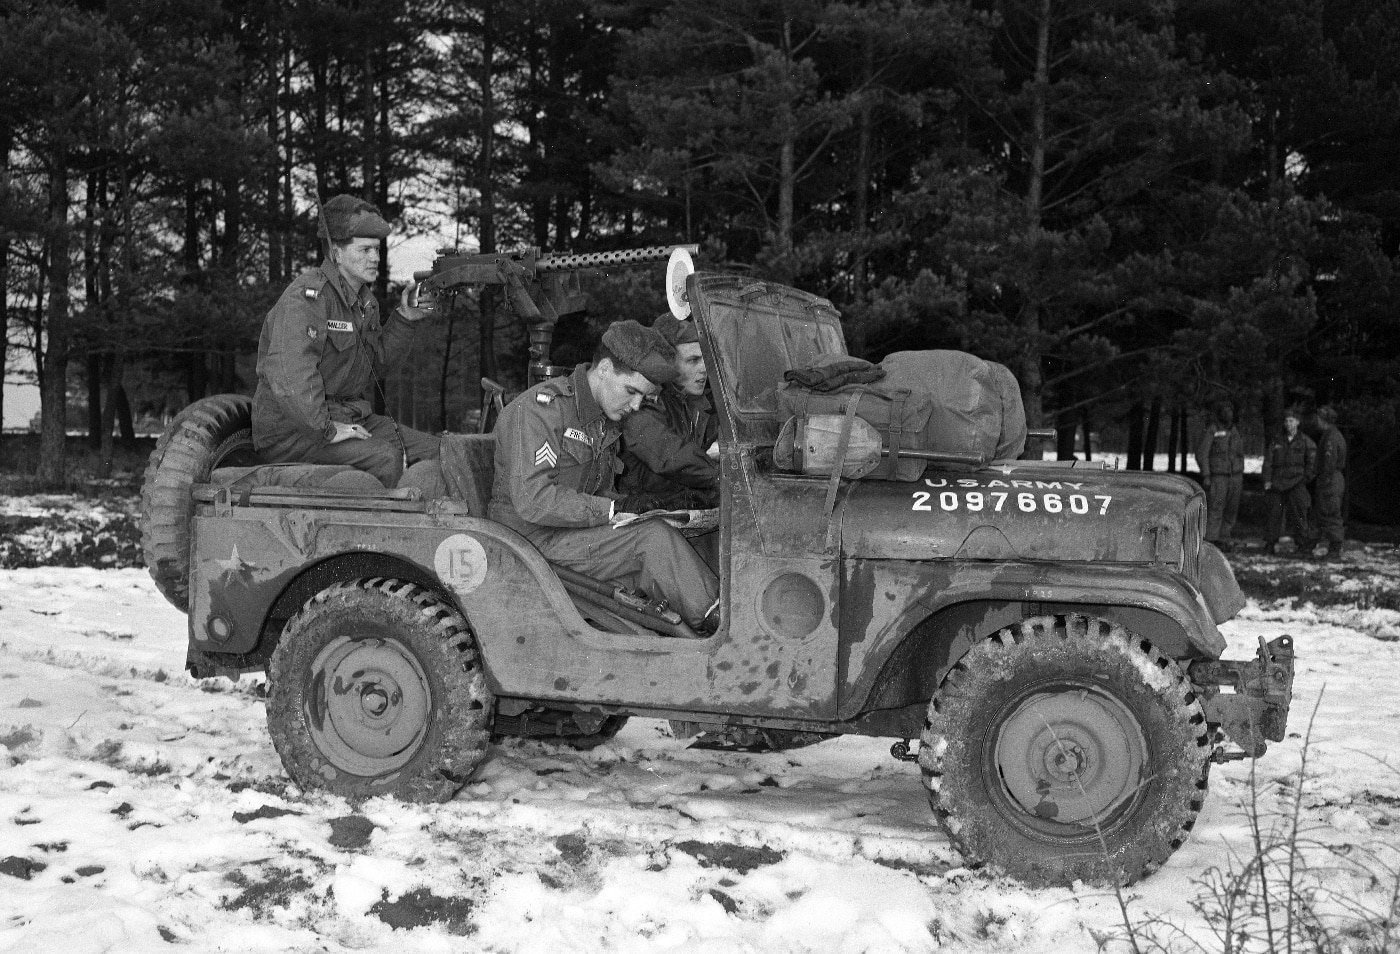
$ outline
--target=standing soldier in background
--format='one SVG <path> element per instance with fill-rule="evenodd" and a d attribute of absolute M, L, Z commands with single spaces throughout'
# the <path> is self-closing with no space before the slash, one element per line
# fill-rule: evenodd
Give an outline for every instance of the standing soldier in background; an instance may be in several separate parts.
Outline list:
<path fill-rule="evenodd" d="M 1317 527 L 1320 538 L 1328 543 L 1325 558 L 1332 559 L 1341 557 L 1344 538 L 1343 501 L 1345 486 L 1344 472 L 1347 464 L 1347 442 L 1336 427 L 1337 413 L 1331 405 L 1325 405 L 1317 411 L 1322 430 L 1317 445 L 1316 489 Z"/>
<path fill-rule="evenodd" d="M 391 229 L 373 204 L 343 193 L 327 201 L 320 212 L 320 237 L 325 258 L 320 267 L 303 273 L 291 283 L 268 314 L 261 332 L 256 369 L 258 380 L 252 410 L 252 437 L 256 451 L 269 463 L 289 462 L 348 465 L 373 474 L 386 488 L 394 488 L 408 463 L 439 457 L 439 437 L 398 425 L 392 418 L 372 413 L 373 386 L 381 388 L 386 371 L 411 350 L 417 322 L 435 307 L 431 301 L 411 302 L 411 284 L 405 288 L 402 302 L 387 322 L 381 322 L 379 303 L 370 290 L 380 270 L 380 244 Z"/>
<path fill-rule="evenodd" d="M 1279 540 L 1286 528 L 1290 528 L 1298 552 L 1310 550 L 1314 542 L 1308 521 L 1310 502 L 1307 484 L 1314 477 L 1316 465 L 1316 444 L 1299 430 L 1300 412 L 1290 408 L 1284 416 L 1284 433 L 1275 437 L 1268 446 L 1263 461 L 1263 479 L 1269 502 L 1269 536 L 1265 552 L 1276 555 Z"/>
<path fill-rule="evenodd" d="M 1237 519 L 1243 483 L 1244 461 L 1243 439 L 1234 423 L 1234 411 L 1230 403 L 1222 399 L 1212 405 L 1210 421 L 1196 449 L 1196 457 L 1202 483 L 1207 495 L 1207 521 L 1205 540 L 1216 544 L 1224 553 L 1233 550 L 1232 531 Z"/>

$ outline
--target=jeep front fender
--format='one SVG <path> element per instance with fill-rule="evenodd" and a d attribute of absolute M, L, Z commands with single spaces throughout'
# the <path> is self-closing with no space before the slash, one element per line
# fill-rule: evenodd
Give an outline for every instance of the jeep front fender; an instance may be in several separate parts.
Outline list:
<path fill-rule="evenodd" d="M 901 671 L 912 666 L 917 672 L 918 693 L 936 685 L 943 675 L 978 640 L 1017 619 L 1050 612 L 1081 612 L 1113 619 L 1155 643 L 1170 656 L 1219 659 L 1226 644 L 1201 593 L 1173 569 L 1150 565 L 1075 565 L 1071 566 L 1030 563 L 908 562 L 887 560 L 847 560 L 842 594 L 840 718 L 849 719 L 878 705 L 904 704 L 913 688 L 904 675 L 886 671 L 893 658 Z M 905 679 L 911 689 L 892 698 L 881 692 L 881 682 Z M 917 651 L 901 650 L 910 639 L 920 642 Z M 961 610 L 970 605 L 980 608 L 970 614 Z"/>

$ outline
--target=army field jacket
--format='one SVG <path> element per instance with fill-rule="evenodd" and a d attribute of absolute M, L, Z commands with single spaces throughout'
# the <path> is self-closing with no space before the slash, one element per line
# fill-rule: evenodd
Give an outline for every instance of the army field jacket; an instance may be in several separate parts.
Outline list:
<path fill-rule="evenodd" d="M 690 396 L 669 386 L 662 389 L 655 403 L 648 402 L 623 422 L 623 460 L 624 470 L 620 486 L 627 493 L 670 494 L 682 489 L 716 491 L 718 484 L 718 464 L 705 454 L 717 436 L 717 427 L 705 396 Z"/>
<path fill-rule="evenodd" d="M 297 432 L 317 434 L 327 441 L 334 435 L 333 422 L 354 423 L 370 415 L 374 375 L 381 381 L 388 370 L 412 348 L 416 325 L 395 312 L 386 323 L 381 323 L 379 305 L 367 286 L 352 293 L 336 265 L 327 260 L 317 269 L 308 270 L 291 283 L 268 314 L 261 331 L 257 362 L 258 384 L 254 399 L 253 426 L 254 443 L 266 443 L 271 435 Z"/>
<path fill-rule="evenodd" d="M 1213 423 L 1205 431 L 1196 450 L 1197 464 L 1203 477 L 1208 479 L 1212 475 L 1228 476 L 1242 475 L 1244 471 L 1244 452 L 1243 439 L 1236 427 L 1227 428 Z"/>
<path fill-rule="evenodd" d="M 621 435 L 620 425 L 608 420 L 594 399 L 586 377 L 590 365 L 583 364 L 567 377 L 555 378 L 524 391 L 503 410 L 496 424 L 495 475 L 488 516 L 528 536 L 543 527 L 592 527 L 608 524 L 616 497 L 615 482 L 620 466 L 618 447 Z"/>
<path fill-rule="evenodd" d="M 1297 485 L 1311 480 L 1315 474 L 1316 460 L 1315 456 L 1316 446 L 1310 438 L 1300 432 L 1291 441 L 1284 435 L 1277 436 L 1271 442 L 1263 461 L 1263 479 L 1273 490 L 1286 491 Z"/>

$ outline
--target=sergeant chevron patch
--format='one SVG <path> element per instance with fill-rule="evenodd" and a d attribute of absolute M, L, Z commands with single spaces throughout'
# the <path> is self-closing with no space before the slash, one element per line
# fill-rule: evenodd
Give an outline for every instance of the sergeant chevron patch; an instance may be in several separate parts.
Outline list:
<path fill-rule="evenodd" d="M 557 465 L 557 454 L 548 441 L 546 441 L 540 446 L 535 455 L 535 464 L 538 466 L 546 464 L 551 467 Z"/>

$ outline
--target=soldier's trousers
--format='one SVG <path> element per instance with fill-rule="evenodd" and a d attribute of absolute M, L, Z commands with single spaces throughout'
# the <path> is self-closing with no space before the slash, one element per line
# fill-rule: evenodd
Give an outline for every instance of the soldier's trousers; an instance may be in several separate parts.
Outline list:
<path fill-rule="evenodd" d="M 406 450 L 409 465 L 419 461 L 437 459 L 440 453 L 440 437 L 402 426 L 396 428 L 394 420 L 386 416 L 372 414 L 357 422 L 371 433 L 368 439 L 348 439 L 331 445 L 320 436 L 291 430 L 264 437 L 265 443 L 255 445 L 259 455 L 268 463 L 294 462 L 348 465 L 372 473 L 387 489 L 395 488 L 404 468 L 403 459 Z"/>
<path fill-rule="evenodd" d="M 718 580 L 682 534 L 660 520 L 652 519 L 617 528 L 607 525 L 589 528 L 533 527 L 528 536 L 546 558 L 563 566 L 602 580 L 619 582 L 645 592 L 652 598 L 663 598 L 691 627 L 699 624 L 718 596 Z"/>
<path fill-rule="evenodd" d="M 1270 518 L 1269 543 L 1276 543 L 1283 534 L 1286 528 L 1291 528 L 1295 543 L 1309 543 L 1313 537 L 1309 524 L 1310 497 L 1306 484 L 1300 483 L 1286 490 L 1269 490 Z"/>
<path fill-rule="evenodd" d="M 1345 487 L 1345 479 L 1340 473 L 1326 478 L 1319 478 L 1317 482 L 1316 525 L 1320 537 L 1330 543 L 1342 543 L 1344 539 L 1343 502 Z"/>
<path fill-rule="evenodd" d="M 1210 485 L 1206 488 L 1207 504 L 1205 539 L 1211 542 L 1229 542 L 1232 538 L 1233 528 L 1237 520 L 1243 482 L 1243 474 L 1215 474 L 1211 476 Z"/>

